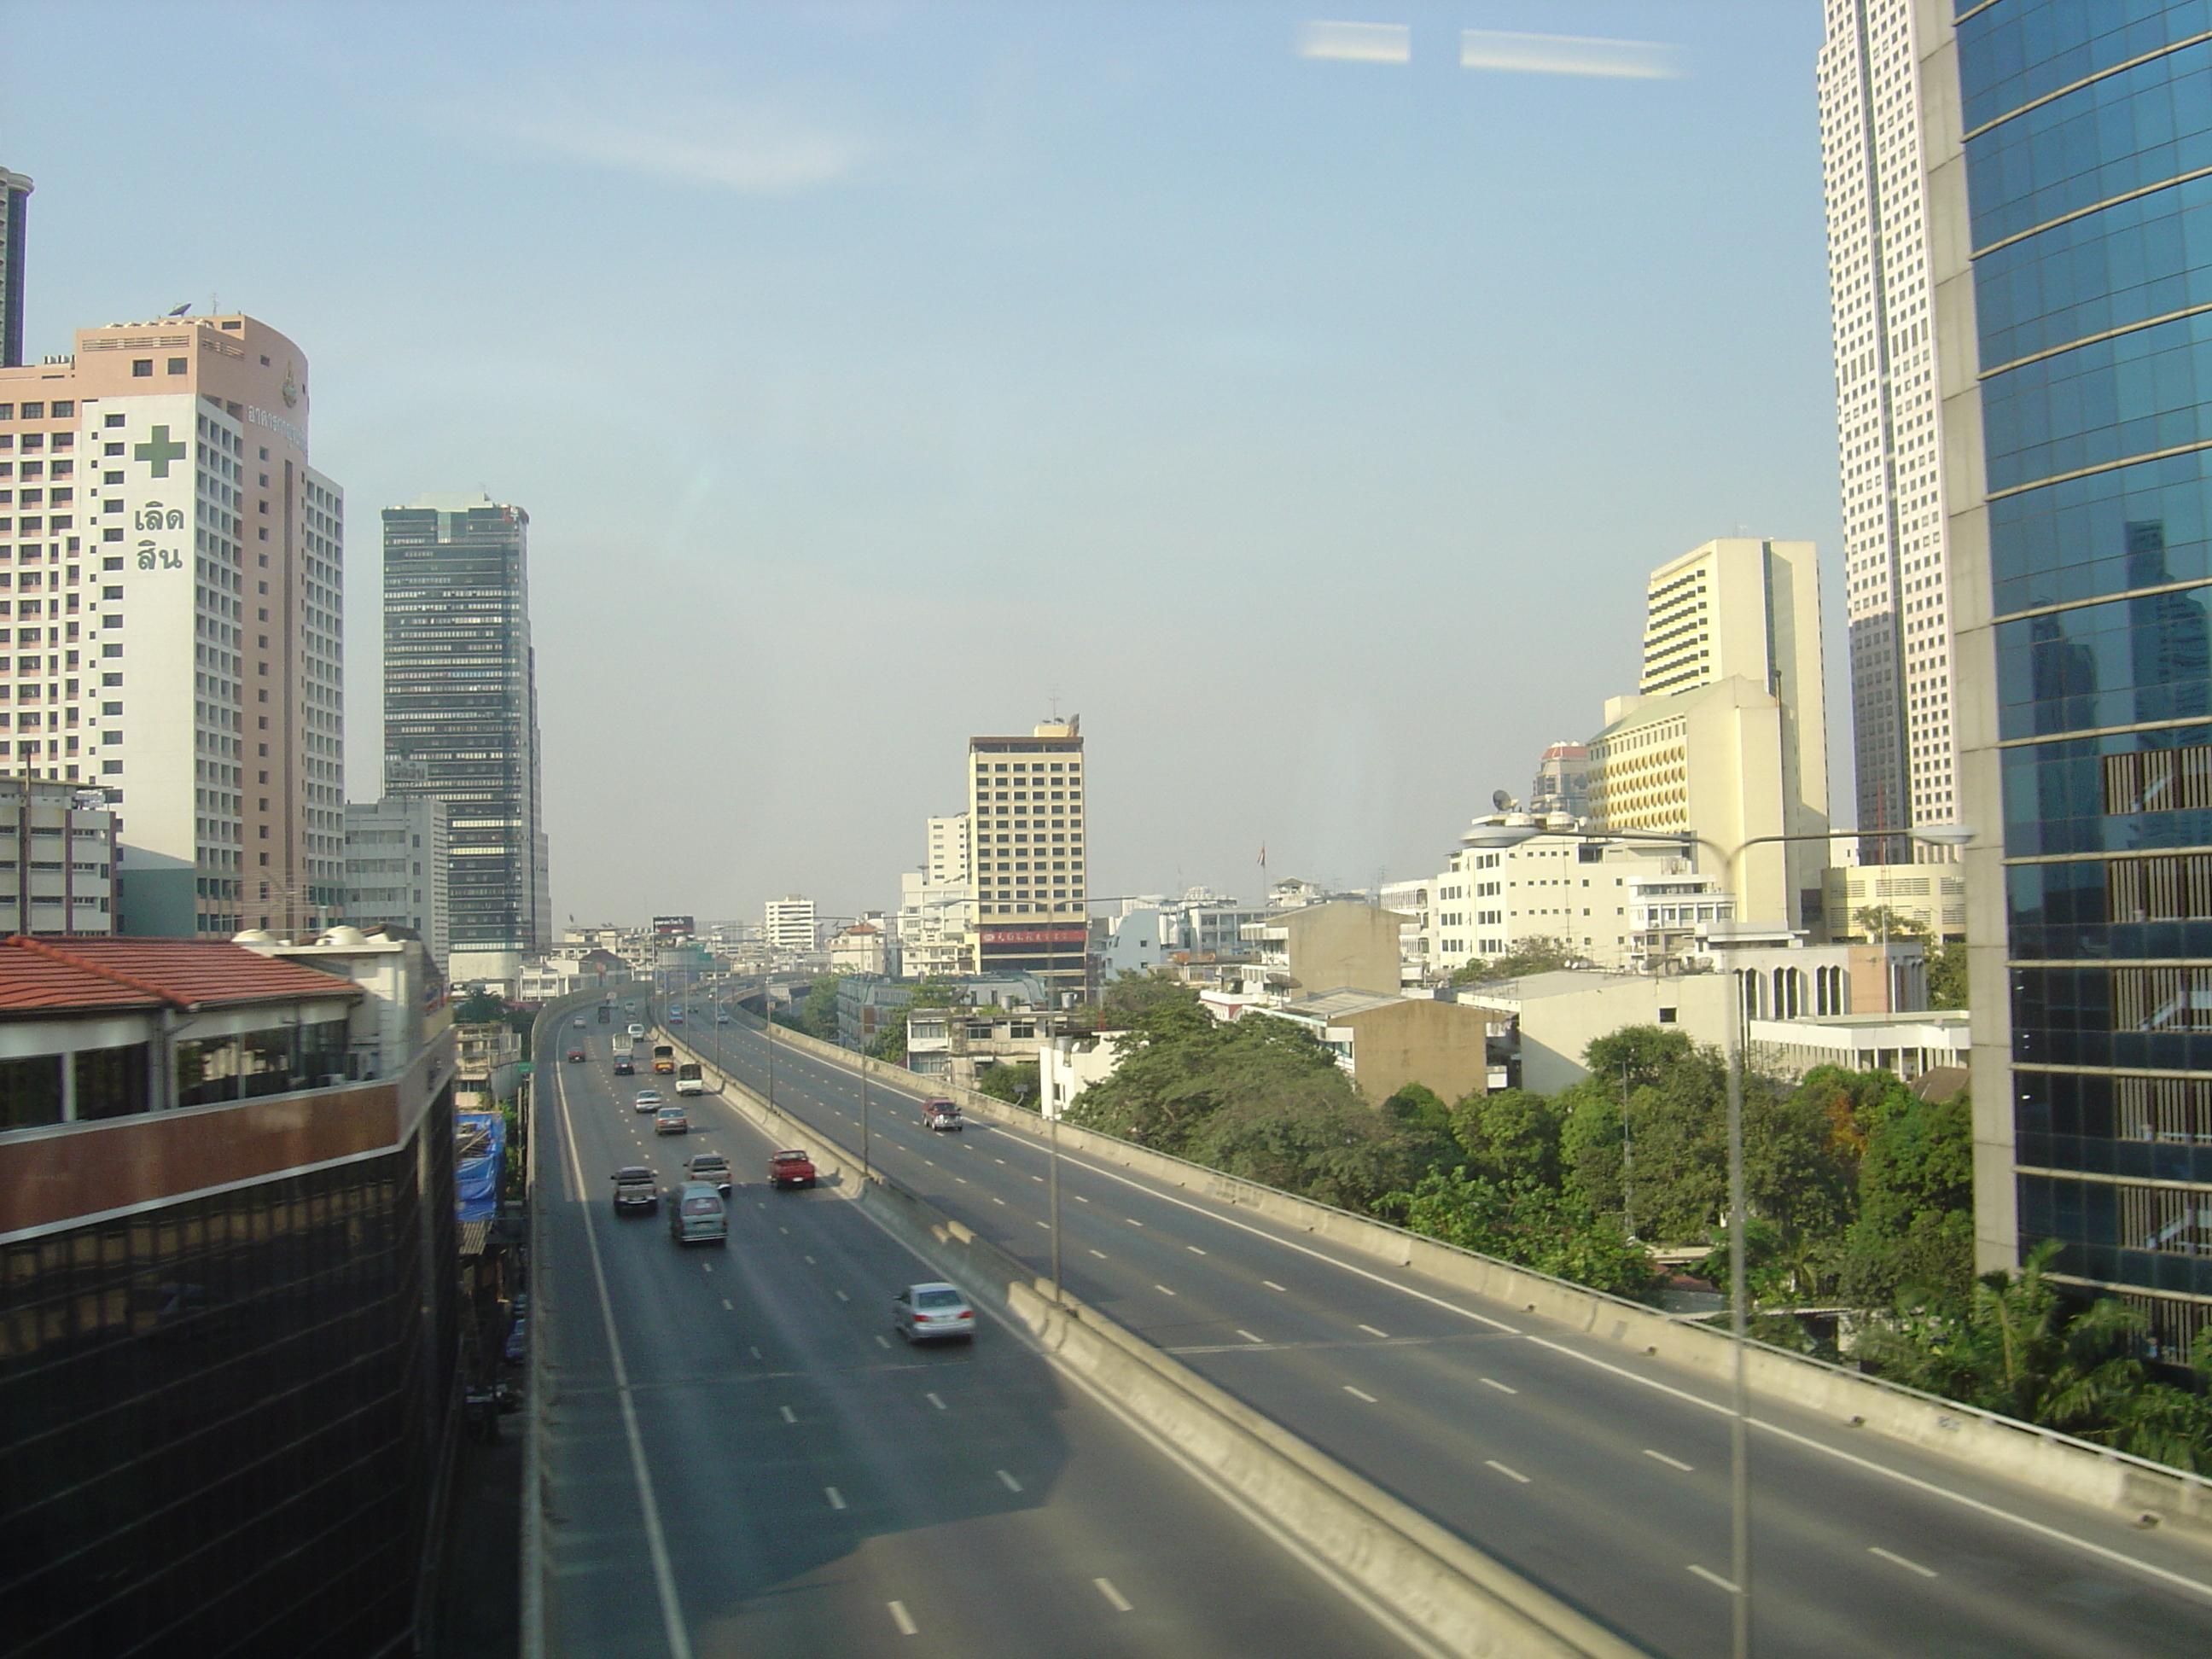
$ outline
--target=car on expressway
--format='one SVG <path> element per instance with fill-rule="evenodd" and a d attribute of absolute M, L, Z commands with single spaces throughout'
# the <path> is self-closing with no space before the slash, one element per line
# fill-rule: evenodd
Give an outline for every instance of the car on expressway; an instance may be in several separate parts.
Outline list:
<path fill-rule="evenodd" d="M 587 1060 L 587 1052 L 581 1045 L 569 1048 L 566 1054 L 566 1060 L 569 1063 L 580 1063 Z"/>
<path fill-rule="evenodd" d="M 726 1198 L 729 1196 L 733 1184 L 733 1175 L 728 1158 L 720 1153 L 698 1153 L 685 1160 L 684 1166 L 687 1180 L 706 1182 L 714 1186 Z"/>
<path fill-rule="evenodd" d="M 628 1025 L 626 1035 L 634 1040 L 641 1038 L 646 1035 L 645 1027 L 641 1024 L 633 1022 Z"/>
<path fill-rule="evenodd" d="M 951 1099 L 939 1097 L 925 1100 L 921 1108 L 921 1126 L 933 1131 L 961 1131 L 964 1129 L 964 1122 L 958 1104 Z"/>
<path fill-rule="evenodd" d="M 779 1189 L 789 1187 L 814 1188 L 817 1183 L 817 1174 L 813 1162 L 805 1152 L 793 1149 L 776 1152 L 770 1156 L 769 1170 L 769 1185 Z"/>
<path fill-rule="evenodd" d="M 618 1076 L 635 1076 L 635 1065 L 631 1056 L 627 1051 L 617 1050 L 613 1057 L 612 1074 Z"/>
<path fill-rule="evenodd" d="M 654 1131 L 656 1134 L 688 1133 L 690 1125 L 687 1112 L 681 1105 L 672 1104 L 660 1107 L 655 1114 Z"/>
<path fill-rule="evenodd" d="M 658 1111 L 663 1104 L 663 1097 L 656 1088 L 648 1087 L 639 1091 L 634 1097 L 634 1109 L 639 1112 Z"/>
<path fill-rule="evenodd" d="M 635 1211 L 651 1212 L 658 1208 L 659 1195 L 654 1172 L 645 1166 L 623 1166 L 614 1172 L 613 1208 L 617 1214 L 626 1214 Z"/>
<path fill-rule="evenodd" d="M 962 1293 L 949 1283 L 933 1282 L 913 1285 L 898 1293 L 892 1302 L 892 1322 L 902 1338 L 910 1342 L 947 1340 L 972 1340 L 975 1332 L 975 1313 Z"/>
<path fill-rule="evenodd" d="M 671 1235 L 681 1246 L 701 1241 L 726 1245 L 728 1227 L 726 1205 L 710 1184 L 686 1181 L 672 1192 L 667 1217 Z"/>
<path fill-rule="evenodd" d="M 578 1016 L 572 1020 L 572 1025 L 576 1028 L 584 1028 L 586 1023 L 583 1017 Z"/>

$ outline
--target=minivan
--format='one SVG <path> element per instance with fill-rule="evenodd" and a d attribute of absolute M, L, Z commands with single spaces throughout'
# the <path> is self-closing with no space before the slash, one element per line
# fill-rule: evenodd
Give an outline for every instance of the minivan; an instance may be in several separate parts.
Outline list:
<path fill-rule="evenodd" d="M 726 1245 L 727 1238 L 727 1212 L 723 1200 L 713 1184 L 702 1181 L 685 1181 L 677 1188 L 666 1207 L 671 1235 L 680 1245 L 703 1241 Z"/>

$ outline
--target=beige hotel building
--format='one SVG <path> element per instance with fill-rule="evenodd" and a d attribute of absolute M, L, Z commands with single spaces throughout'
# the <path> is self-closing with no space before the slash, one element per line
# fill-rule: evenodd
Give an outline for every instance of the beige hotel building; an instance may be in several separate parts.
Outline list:
<path fill-rule="evenodd" d="M 122 821 L 121 931 L 148 936 L 228 935 L 250 927 L 295 934 L 341 914 L 343 901 L 342 495 L 308 463 L 309 366 L 300 347 L 257 319 L 237 315 L 179 318 L 78 331 L 74 356 L 0 370 L 0 769 L 102 789 Z"/>
<path fill-rule="evenodd" d="M 976 970 L 1036 973 L 1053 989 L 1082 991 L 1087 978 L 1088 928 L 1085 883 L 1085 757 L 1079 716 L 1036 726 L 1028 736 L 975 736 L 969 741 L 969 808 Z"/>

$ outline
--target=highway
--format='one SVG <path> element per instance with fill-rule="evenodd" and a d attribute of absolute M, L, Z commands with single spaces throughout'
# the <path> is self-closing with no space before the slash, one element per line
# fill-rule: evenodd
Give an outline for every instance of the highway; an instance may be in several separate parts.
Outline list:
<path fill-rule="evenodd" d="M 1062 1158 L 1063 1261 L 1068 1289 L 1342 1462 L 1656 1655 L 1699 1659 L 1729 1650 L 1728 1427 L 1722 1391 L 1709 1379 L 1598 1343 L 1526 1313 L 1334 1248 L 1186 1191 L 1071 1157 Z M 2212 1554 L 2189 1540 L 2154 1533 L 1790 1407 L 1758 1402 L 1753 1443 L 1755 1652 L 1762 1656 L 2201 1656 L 2212 1650 Z M 870 1156 L 883 1172 L 1043 1273 L 1049 1262 L 1045 1149 L 1036 1135 L 974 1122 L 963 1134 L 935 1134 L 917 1126 L 916 1096 L 870 1083 Z M 777 1109 L 858 1150 L 859 1074 L 781 1042 L 775 1045 L 773 1095 Z M 743 1013 L 735 1024 L 691 1024 L 687 1038 L 749 1088 L 769 1092 L 768 1059 L 757 1023 Z"/>
<path fill-rule="evenodd" d="M 611 1076 L 609 1028 L 586 1027 L 589 1064 L 562 1062 L 575 1030 L 559 1020 L 538 1049 L 541 1337 L 550 1367 L 544 1440 L 548 1653 L 609 1659 L 825 1655 L 1030 1658 L 1040 1656 L 1401 1655 L 1407 1649 L 1094 1400 L 1069 1388 L 1018 1337 L 988 1322 L 973 1346 L 909 1350 L 890 1334 L 888 1300 L 900 1286 L 939 1276 L 831 1190 L 772 1192 L 761 1178 L 771 1146 L 718 1099 L 692 1100 L 694 1133 L 659 1138 L 630 1104 L 635 1086 L 672 1080 Z M 737 1172 L 729 1245 L 677 1247 L 659 1215 L 614 1215 L 610 1175 L 620 1164 L 647 1164 L 672 1182 L 692 1152 L 726 1153 Z"/>

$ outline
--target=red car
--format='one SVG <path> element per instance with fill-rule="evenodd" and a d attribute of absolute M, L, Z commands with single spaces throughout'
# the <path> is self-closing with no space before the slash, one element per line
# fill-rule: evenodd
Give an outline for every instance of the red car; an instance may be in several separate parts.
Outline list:
<path fill-rule="evenodd" d="M 772 1154 L 769 1163 L 769 1178 L 771 1187 L 801 1186 L 811 1188 L 817 1185 L 817 1172 L 810 1156 L 802 1151 L 787 1150 Z"/>
<path fill-rule="evenodd" d="M 566 1060 L 572 1063 L 585 1062 L 587 1058 L 586 1050 L 581 1048 L 573 1048 L 567 1052 Z"/>

